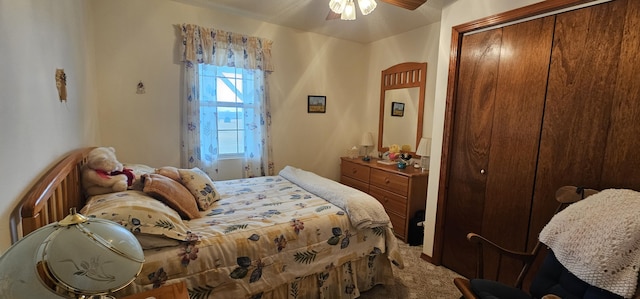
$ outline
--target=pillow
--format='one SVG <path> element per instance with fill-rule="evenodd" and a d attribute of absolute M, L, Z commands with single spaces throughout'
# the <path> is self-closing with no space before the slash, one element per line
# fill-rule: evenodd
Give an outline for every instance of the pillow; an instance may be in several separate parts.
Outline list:
<path fill-rule="evenodd" d="M 179 182 L 181 182 L 181 178 L 179 172 L 178 173 L 178 168 L 169 166 L 159 168 L 155 169 L 155 173 L 165 176 Z"/>
<path fill-rule="evenodd" d="M 89 198 L 86 204 L 82 209 L 80 213 L 88 217 L 95 217 L 110 220 L 120 224 L 135 234 L 140 233 L 151 235 L 162 236 L 181 241 L 185 241 L 189 239 L 189 229 L 180 217 L 178 213 L 163 203 L 151 197 L 144 192 L 133 190 L 124 191 L 93 196 Z"/>
<path fill-rule="evenodd" d="M 144 180 L 144 185 L 143 192 L 144 192 L 163 202 L 178 212 L 183 219 L 195 219 L 201 217 L 197 205 L 191 192 L 180 183 L 170 178 L 157 174 L 146 174 L 143 176 Z"/>
<path fill-rule="evenodd" d="M 197 167 L 190 169 L 178 169 L 183 185 L 193 194 L 200 210 L 205 210 L 212 206 L 216 201 L 220 200 L 220 196 L 214 186 L 214 184 L 207 174 L 198 168 Z"/>

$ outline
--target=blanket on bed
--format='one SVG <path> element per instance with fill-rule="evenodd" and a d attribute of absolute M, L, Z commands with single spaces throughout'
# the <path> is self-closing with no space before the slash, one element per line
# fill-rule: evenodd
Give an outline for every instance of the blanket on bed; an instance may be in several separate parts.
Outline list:
<path fill-rule="evenodd" d="M 348 215 L 353 226 L 359 229 L 378 227 L 391 227 L 390 219 L 381 203 L 371 196 L 359 190 L 340 184 L 336 184 L 336 182 L 307 171 L 290 166 L 287 166 L 280 171 L 279 175 L 308 191 L 328 201 L 344 210 Z"/>
<path fill-rule="evenodd" d="M 573 204 L 553 217 L 541 232 L 539 240 L 551 248 L 562 265 L 579 278 L 590 284 L 630 299 L 635 291 L 637 284 L 638 271 L 640 264 L 640 193 L 632 190 L 622 189 L 608 189 Z"/>

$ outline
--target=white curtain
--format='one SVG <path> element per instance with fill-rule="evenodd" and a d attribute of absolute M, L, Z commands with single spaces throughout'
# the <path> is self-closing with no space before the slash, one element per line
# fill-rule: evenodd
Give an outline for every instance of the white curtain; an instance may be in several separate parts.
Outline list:
<path fill-rule="evenodd" d="M 185 95 L 183 101 L 183 137 L 181 146 L 182 152 L 182 167 L 187 168 L 198 167 L 214 178 L 223 170 L 219 168 L 219 155 L 217 129 L 217 112 L 213 109 L 201 109 L 199 64 L 235 67 L 241 69 L 243 78 L 253 77 L 253 86 L 244 86 L 245 100 L 243 108 L 244 138 L 244 146 L 242 162 L 243 178 L 274 174 L 270 136 L 271 119 L 266 78 L 273 70 L 271 62 L 271 41 L 263 39 L 183 23 L 182 28 Z"/>

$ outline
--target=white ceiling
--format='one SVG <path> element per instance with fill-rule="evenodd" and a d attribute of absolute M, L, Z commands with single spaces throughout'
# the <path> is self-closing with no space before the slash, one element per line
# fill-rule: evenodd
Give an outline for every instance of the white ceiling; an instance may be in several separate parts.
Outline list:
<path fill-rule="evenodd" d="M 363 16 L 357 7 L 357 16 L 355 21 L 344 21 L 339 19 L 331 20 L 325 20 L 329 11 L 328 0 L 174 0 L 176 1 L 223 11 L 230 13 L 300 30 L 312 32 L 361 43 L 367 43 L 408 31 L 440 21 L 441 11 L 444 2 L 449 0 L 429 0 L 414 11 L 407 10 L 378 0 L 377 8 L 367 16 Z"/>

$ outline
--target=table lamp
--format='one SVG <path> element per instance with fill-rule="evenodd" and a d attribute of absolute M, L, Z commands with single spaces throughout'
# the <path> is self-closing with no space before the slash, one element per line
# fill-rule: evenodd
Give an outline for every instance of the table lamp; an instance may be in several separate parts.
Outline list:
<path fill-rule="evenodd" d="M 431 138 L 426 138 L 422 137 L 420 141 L 417 149 L 416 154 L 420 156 L 421 158 L 421 165 L 422 171 L 429 170 L 430 156 L 431 142 Z"/>
<path fill-rule="evenodd" d="M 365 150 L 364 156 L 363 156 L 362 160 L 365 161 L 370 161 L 369 151 L 369 147 L 374 146 L 372 134 L 371 132 L 367 132 L 363 134 L 361 141 L 361 146 L 363 146 Z"/>
<path fill-rule="evenodd" d="M 62 220 L 42 227 L 26 236 L 11 246 L 0 258 L 0 293 L 3 298 L 114 298 L 108 295 L 129 285 L 140 273 L 144 259 L 142 248 L 133 234 L 122 226 L 112 221 L 95 218 L 88 218 L 72 210 L 70 214 Z"/>

